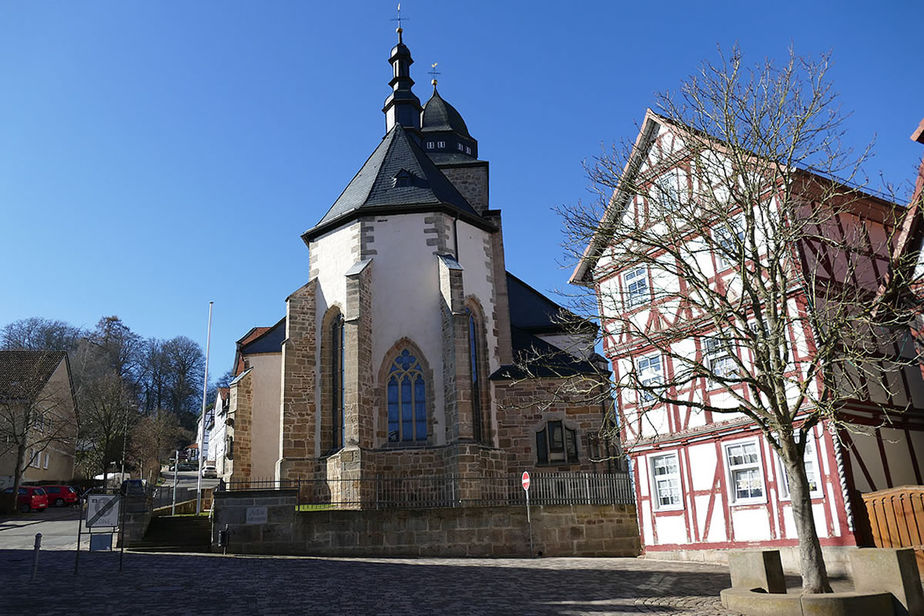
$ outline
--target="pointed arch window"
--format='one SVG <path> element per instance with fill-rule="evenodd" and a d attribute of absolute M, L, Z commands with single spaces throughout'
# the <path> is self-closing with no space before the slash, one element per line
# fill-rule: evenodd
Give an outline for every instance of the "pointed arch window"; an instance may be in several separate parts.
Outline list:
<path fill-rule="evenodd" d="M 465 309 L 468 315 L 469 335 L 469 360 L 471 380 L 471 394 L 473 421 L 473 436 L 476 441 L 481 441 L 483 437 L 482 414 L 481 387 L 481 380 L 479 372 L 479 338 L 478 334 L 479 328 L 474 314 L 471 309 Z"/>
<path fill-rule="evenodd" d="M 344 446 L 345 418 L 344 375 L 344 344 L 345 340 L 344 327 L 344 320 L 342 315 L 338 315 L 332 321 L 330 336 L 331 343 L 330 347 L 331 351 L 330 363 L 332 412 L 331 433 L 331 442 L 335 451 L 340 449 Z"/>
<path fill-rule="evenodd" d="M 425 442 L 427 438 L 426 385 L 421 365 L 416 356 L 407 349 L 403 349 L 389 368 L 387 381 L 388 442 Z"/>

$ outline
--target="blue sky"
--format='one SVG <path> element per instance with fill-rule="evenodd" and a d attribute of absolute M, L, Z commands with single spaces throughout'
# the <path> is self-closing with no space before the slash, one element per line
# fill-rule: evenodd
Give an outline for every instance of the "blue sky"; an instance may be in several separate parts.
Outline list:
<path fill-rule="evenodd" d="M 215 302 L 210 372 L 216 376 L 231 367 L 235 341 L 253 325 L 271 325 L 284 315 L 284 298 L 308 279 L 308 254 L 299 236 L 321 218 L 384 134 L 383 102 L 389 91 L 387 55 L 394 42 L 394 2 L 218 1 L 111 2 L 0 2 L 0 262 L 0 324 L 36 315 L 91 327 L 101 315 L 116 314 L 142 336 L 167 338 L 182 334 L 204 343 L 209 299 Z M 833 51 L 832 79 L 850 116 L 847 137 L 859 147 L 876 137 L 876 155 L 868 171 L 896 184 L 909 182 L 924 149 L 907 138 L 924 115 L 918 3 L 798 2 L 776 4 L 731 2 L 426 2 L 404 1 L 405 39 L 413 54 L 417 96 L 428 99 L 430 63 L 439 62 L 441 95 L 462 113 L 484 159 L 491 161 L 491 206 L 503 209 L 507 268 L 543 292 L 566 287 L 569 272 L 562 268 L 560 224 L 551 208 L 590 197 L 581 164 L 608 144 L 632 138 L 656 91 L 673 88 L 704 59 L 716 59 L 716 47 L 739 43 L 748 59 L 783 58 L 790 42 L 801 55 Z"/>

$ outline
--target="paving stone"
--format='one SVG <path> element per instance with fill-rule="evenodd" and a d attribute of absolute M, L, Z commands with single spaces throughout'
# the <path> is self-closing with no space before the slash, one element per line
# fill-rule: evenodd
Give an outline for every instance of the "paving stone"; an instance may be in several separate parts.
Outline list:
<path fill-rule="evenodd" d="M 74 553 L 62 550 L 42 552 L 37 579 L 30 581 L 31 555 L 27 550 L 0 550 L 0 588 L 5 589 L 0 614 L 56 613 L 50 610 L 33 612 L 35 597 L 68 597 L 60 613 L 130 615 L 169 613 L 199 605 L 196 613 L 226 616 L 292 614 L 496 614 L 579 615 L 680 614 L 728 615 L 718 602 L 719 591 L 731 585 L 727 567 L 624 558 L 465 559 L 408 558 L 396 559 L 225 556 L 217 555 L 125 553 L 123 571 L 118 571 L 119 553 L 81 553 L 78 575 L 74 575 Z"/>

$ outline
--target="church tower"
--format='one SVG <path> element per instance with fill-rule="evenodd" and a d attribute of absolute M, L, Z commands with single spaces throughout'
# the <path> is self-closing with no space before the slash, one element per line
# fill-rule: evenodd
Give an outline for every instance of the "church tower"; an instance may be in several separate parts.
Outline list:
<path fill-rule="evenodd" d="M 498 457 L 496 419 L 489 376 L 512 358 L 500 215 L 488 209 L 488 162 L 477 160 L 478 146 L 459 113 L 435 91 L 423 109 L 412 89 L 411 55 L 399 27 L 397 44 L 390 53 L 392 91 L 383 107 L 388 132 L 325 215 L 302 236 L 309 249 L 309 282 L 287 299 L 278 477 L 353 477 L 391 469 L 409 473 L 458 473 L 462 464 L 478 466 Z"/>
<path fill-rule="evenodd" d="M 487 476 L 506 477 L 509 469 L 545 465 L 560 470 L 593 468 L 590 440 L 606 410 L 599 402 L 561 403 L 550 398 L 568 374 L 592 374 L 594 328 L 576 337 L 559 323 L 560 307 L 506 271 L 500 212 L 489 207 L 488 168 L 462 116 L 435 88 L 423 108 L 412 88 L 411 55 L 399 27 L 397 44 L 390 50 L 391 90 L 383 106 L 387 133 L 326 213 L 301 236 L 309 251 L 308 282 L 288 297 L 286 318 L 253 341 L 242 339 L 239 350 L 247 369 L 232 386 L 232 404 L 246 429 L 235 428 L 244 470 L 248 460 L 264 459 L 256 441 L 257 427 L 269 423 L 278 428 L 276 479 L 324 479 L 329 503 L 373 503 L 375 482 L 340 480 L 453 476 L 453 499 L 478 501 Z M 281 391 L 256 382 L 269 376 L 262 340 L 277 341 Z M 525 357 L 533 355 L 554 362 L 521 371 Z M 277 414 L 256 410 L 269 399 L 281 400 Z M 540 374 L 538 379 L 524 380 L 524 374 Z"/>

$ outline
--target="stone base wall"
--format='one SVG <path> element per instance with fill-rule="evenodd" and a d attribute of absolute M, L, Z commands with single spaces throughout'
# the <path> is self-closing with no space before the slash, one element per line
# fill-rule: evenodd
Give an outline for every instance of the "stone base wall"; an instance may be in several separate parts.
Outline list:
<path fill-rule="evenodd" d="M 218 532 L 228 527 L 230 532 L 228 552 L 234 553 L 281 554 L 293 554 L 298 553 L 299 544 L 295 541 L 298 529 L 295 524 L 296 518 L 297 492 L 293 490 L 260 490 L 262 491 L 215 492 L 212 520 L 212 551 L 221 551 L 218 545 Z"/>
<path fill-rule="evenodd" d="M 530 557 L 530 534 L 525 507 L 468 507 L 420 510 L 337 510 L 296 512 L 296 495 L 293 490 L 217 494 L 213 514 L 212 550 L 218 550 L 218 531 L 229 525 L 230 536 L 229 553 L 292 554 L 336 556 Z M 533 555 L 554 556 L 637 556 L 640 551 L 635 507 L 631 505 L 540 506 L 531 508 Z"/>
<path fill-rule="evenodd" d="M 125 509 L 123 520 L 125 528 L 117 536 L 117 547 L 121 547 L 121 542 L 124 538 L 125 546 L 130 546 L 142 539 L 152 518 L 152 502 L 147 496 L 123 496 L 123 505 Z"/>
<path fill-rule="evenodd" d="M 725 549 L 649 551 L 643 557 L 652 560 L 685 561 L 727 565 L 730 550 Z M 850 575 L 849 562 L 850 554 L 860 549 L 853 546 L 821 546 L 827 571 L 832 575 Z M 792 574 L 800 574 L 799 550 L 797 546 L 784 546 L 765 549 L 779 550 L 784 572 Z"/>

